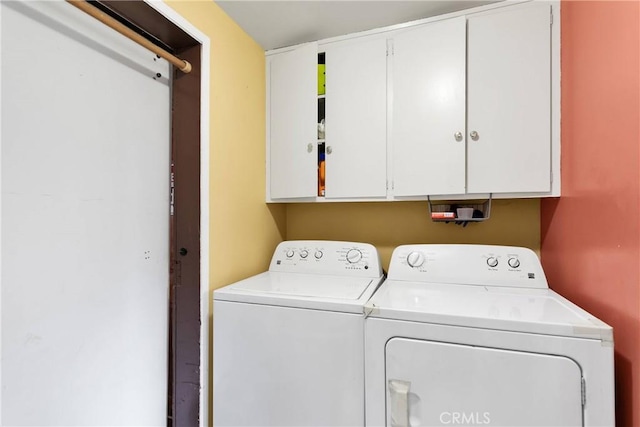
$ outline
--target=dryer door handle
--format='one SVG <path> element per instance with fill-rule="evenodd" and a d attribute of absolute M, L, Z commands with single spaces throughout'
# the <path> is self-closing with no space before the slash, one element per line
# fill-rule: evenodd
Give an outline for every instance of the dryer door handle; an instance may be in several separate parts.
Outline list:
<path fill-rule="evenodd" d="M 411 383 L 410 381 L 392 379 L 388 381 L 388 386 L 390 398 L 390 421 L 391 427 L 410 427 L 409 422 L 409 404 L 408 400 Z"/>

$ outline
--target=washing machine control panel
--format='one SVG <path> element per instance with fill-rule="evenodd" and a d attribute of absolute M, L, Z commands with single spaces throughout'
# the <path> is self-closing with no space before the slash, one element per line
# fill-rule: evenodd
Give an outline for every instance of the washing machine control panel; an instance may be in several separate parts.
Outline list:
<path fill-rule="evenodd" d="M 479 245 L 453 245 L 425 244 L 423 245 L 406 245 L 397 247 L 393 252 L 389 270 L 388 279 L 432 283 L 442 283 L 533 288 L 549 288 L 538 256 L 528 248 L 505 246 Z"/>
<path fill-rule="evenodd" d="M 285 241 L 278 245 L 272 258 L 269 271 L 290 272 L 309 274 L 320 274 L 377 278 L 382 276 L 382 269 L 379 255 L 377 250 L 374 246 L 364 243 L 333 241 Z"/>

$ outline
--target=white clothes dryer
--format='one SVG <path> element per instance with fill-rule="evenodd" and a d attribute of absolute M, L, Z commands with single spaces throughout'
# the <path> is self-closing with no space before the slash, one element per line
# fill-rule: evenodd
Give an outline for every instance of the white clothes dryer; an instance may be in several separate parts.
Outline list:
<path fill-rule="evenodd" d="M 276 248 L 268 271 L 214 291 L 213 414 L 215 426 L 364 426 L 364 305 L 384 279 L 378 253 L 372 245 L 360 243 L 327 241 L 284 241 Z"/>
<path fill-rule="evenodd" d="M 548 288 L 546 279 L 537 255 L 532 250 L 516 247 L 473 245 L 405 245 L 394 249 L 387 279 L 367 304 L 368 315 L 365 326 L 366 382 L 366 426 L 432 426 L 455 425 L 525 426 L 614 426 L 614 396 L 613 335 L 612 328 Z"/>

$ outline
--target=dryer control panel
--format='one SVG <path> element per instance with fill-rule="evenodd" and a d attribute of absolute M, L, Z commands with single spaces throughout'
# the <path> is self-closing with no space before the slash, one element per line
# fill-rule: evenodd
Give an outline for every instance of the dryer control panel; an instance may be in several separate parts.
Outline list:
<path fill-rule="evenodd" d="M 276 272 L 285 272 L 311 274 L 319 274 L 377 278 L 382 276 L 382 269 L 379 255 L 377 250 L 373 245 L 364 243 L 335 241 L 300 240 L 281 242 L 277 247 L 272 258 L 269 271 Z"/>
<path fill-rule="evenodd" d="M 538 256 L 530 249 L 521 247 L 482 245 L 426 244 L 420 245 L 405 245 L 397 247 L 392 254 L 388 277 L 389 280 L 409 281 L 418 282 L 510 287 L 535 288 L 548 289 L 548 284 Z"/>

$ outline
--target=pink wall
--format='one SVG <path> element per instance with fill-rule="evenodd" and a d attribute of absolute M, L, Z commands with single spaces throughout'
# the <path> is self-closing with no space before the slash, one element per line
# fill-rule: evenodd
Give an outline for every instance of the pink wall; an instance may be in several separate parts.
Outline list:
<path fill-rule="evenodd" d="M 614 327 L 616 375 L 616 406 L 618 426 L 640 426 L 640 65 L 640 3 L 636 1 L 563 1 L 561 5 L 562 81 L 562 198 L 543 200 L 541 204 L 541 257 L 552 288 Z"/>

